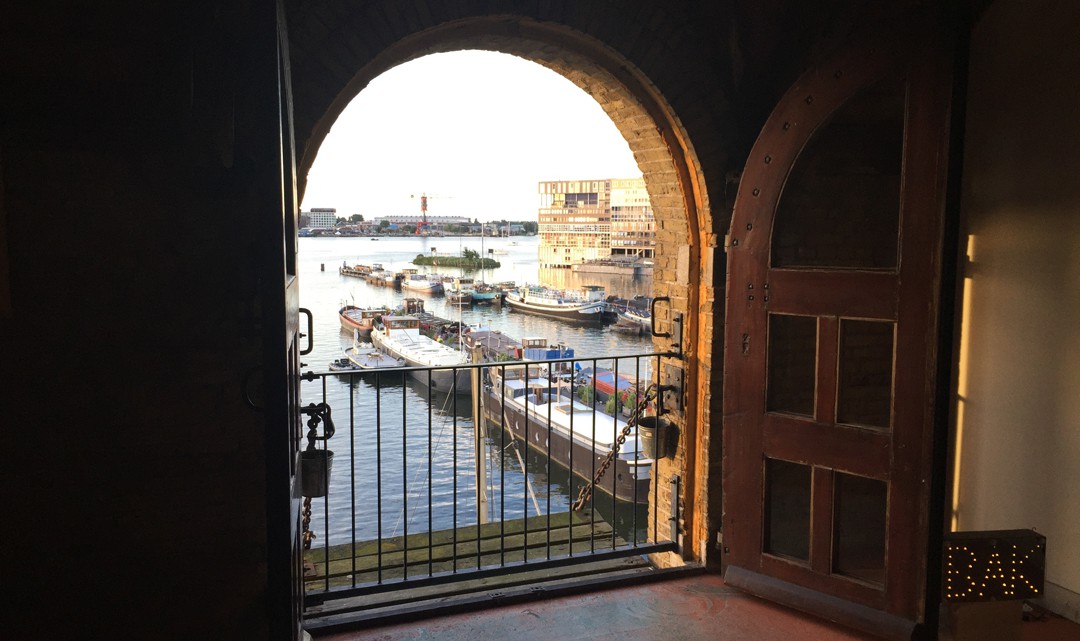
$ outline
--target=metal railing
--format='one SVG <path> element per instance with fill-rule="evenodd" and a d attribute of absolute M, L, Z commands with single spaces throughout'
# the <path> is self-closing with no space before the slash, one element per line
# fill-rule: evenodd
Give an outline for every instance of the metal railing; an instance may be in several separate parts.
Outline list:
<path fill-rule="evenodd" d="M 676 549 L 677 499 L 661 507 L 658 496 L 678 497 L 678 478 L 658 479 L 654 462 L 644 456 L 650 435 L 635 423 L 644 413 L 663 415 L 663 396 L 655 393 L 662 352 L 624 356 L 487 363 L 448 368 L 397 368 L 344 372 L 308 372 L 302 376 L 301 395 L 309 421 L 309 457 L 328 467 L 329 474 L 305 474 L 304 502 L 306 607 L 320 604 L 328 599 Z M 452 381 L 471 381 L 467 389 L 441 391 L 432 377 L 453 369 Z M 660 483 L 672 484 L 671 493 L 657 492 Z"/>

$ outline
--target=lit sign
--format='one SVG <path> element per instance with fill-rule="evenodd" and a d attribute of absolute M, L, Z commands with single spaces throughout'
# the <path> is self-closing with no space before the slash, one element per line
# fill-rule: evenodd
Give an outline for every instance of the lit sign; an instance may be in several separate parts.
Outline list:
<path fill-rule="evenodd" d="M 956 532 L 945 534 L 943 564 L 943 596 L 946 601 L 956 602 L 1017 600 L 1042 596 L 1045 565 L 1046 537 L 1032 530 L 1001 530 L 997 531 Z"/>

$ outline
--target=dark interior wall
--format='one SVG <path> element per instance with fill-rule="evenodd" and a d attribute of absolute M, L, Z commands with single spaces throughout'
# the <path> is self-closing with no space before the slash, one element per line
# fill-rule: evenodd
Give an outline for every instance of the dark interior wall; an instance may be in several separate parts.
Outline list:
<path fill-rule="evenodd" d="M 265 624 L 265 518 L 262 419 L 241 402 L 240 377 L 260 360 L 258 328 L 258 216 L 250 200 L 257 159 L 244 156 L 244 86 L 237 72 L 245 54 L 244 10 L 226 5 L 194 4 L 170 10 L 133 3 L 110 10 L 88 4 L 84 11 L 53 12 L 43 5 L 5 14 L 0 23 L 0 123 L 5 241 L 10 260 L 10 315 L 0 320 L 4 391 L 2 425 L 7 526 L 4 549 L 4 638 L 247 638 Z"/>
<path fill-rule="evenodd" d="M 4 11 L 0 26 L 0 243 L 6 247 L 10 292 L 0 306 L 0 359 L 6 520 L 2 588 L 9 618 L 2 624 L 4 638 L 262 638 L 266 636 L 266 512 L 263 420 L 242 402 L 241 380 L 261 362 L 260 287 L 274 277 L 259 270 L 269 248 L 259 239 L 272 214 L 257 207 L 255 177 L 271 163 L 255 141 L 276 133 L 252 129 L 252 115 L 273 106 L 258 101 L 250 28 L 263 4 L 225 0 L 169 6 L 138 3 L 54 7 L 41 3 Z M 727 182 L 779 93 L 820 49 L 876 14 L 874 8 L 843 14 L 844 3 L 727 2 L 290 3 L 298 90 L 319 98 L 298 106 L 298 136 L 301 146 L 359 66 L 411 32 L 463 16 L 512 13 L 571 26 L 619 50 L 657 84 L 691 135 L 715 209 L 713 239 L 726 233 Z M 319 27 L 338 24 L 365 27 L 362 36 Z M 707 277 L 723 287 L 722 258 Z M 723 328 L 717 324 L 712 340 L 719 347 Z"/>

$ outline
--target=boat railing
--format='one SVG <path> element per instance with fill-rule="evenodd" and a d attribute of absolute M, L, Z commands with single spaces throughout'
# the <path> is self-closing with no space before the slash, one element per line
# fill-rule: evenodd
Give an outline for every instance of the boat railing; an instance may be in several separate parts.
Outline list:
<path fill-rule="evenodd" d="M 526 381 L 552 369 L 624 372 L 642 381 L 655 379 L 668 352 L 617 356 L 471 363 L 453 367 L 398 367 L 349 372 L 309 371 L 301 376 L 301 407 L 326 407 L 336 427 L 328 438 L 312 438 L 309 457 L 323 460 L 330 472 L 322 476 L 301 465 L 305 551 L 305 608 L 322 611 L 327 602 L 350 597 L 576 564 L 677 550 L 672 524 L 678 522 L 677 506 L 678 489 L 678 478 L 662 479 L 640 449 L 638 430 L 625 429 L 619 452 L 598 435 L 597 423 L 605 424 L 610 439 L 612 419 L 597 419 L 614 408 L 615 426 L 626 425 L 619 407 L 597 401 L 596 380 L 549 380 L 541 405 L 526 401 L 517 409 L 501 388 L 514 371 L 524 370 Z M 471 395 L 448 393 L 433 384 L 435 375 L 450 369 L 453 381 L 472 380 Z M 662 397 L 653 398 L 647 411 L 663 414 Z M 639 475 L 625 489 L 625 475 Z M 569 425 L 569 438 L 560 439 Z"/>

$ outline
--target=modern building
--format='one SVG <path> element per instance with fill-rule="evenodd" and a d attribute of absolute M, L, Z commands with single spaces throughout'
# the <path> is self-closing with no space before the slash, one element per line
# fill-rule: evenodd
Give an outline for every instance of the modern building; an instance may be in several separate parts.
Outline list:
<path fill-rule="evenodd" d="M 427 216 L 426 219 L 429 225 L 436 227 L 446 225 L 468 225 L 474 221 L 470 218 L 461 216 Z M 377 224 L 384 220 L 391 224 L 413 226 L 425 220 L 421 215 L 389 215 L 391 216 L 376 217 L 373 221 Z"/>
<path fill-rule="evenodd" d="M 301 216 L 308 216 L 308 223 L 307 227 L 314 229 L 331 229 L 335 227 L 337 222 L 337 217 L 336 208 L 313 208 L 307 212 L 301 212 Z"/>
<path fill-rule="evenodd" d="M 652 256 L 655 239 L 655 225 L 644 180 L 638 178 L 571 181 L 546 181 L 538 183 L 541 202 L 539 210 L 538 230 L 540 235 L 539 260 L 541 267 L 569 268 L 582 262 L 606 258 L 613 255 Z"/>
<path fill-rule="evenodd" d="M 648 193 L 643 179 L 611 179 L 610 205 L 611 215 L 611 230 L 610 247 L 612 256 L 629 256 L 637 258 L 653 258 L 655 246 L 655 222 Z"/>

